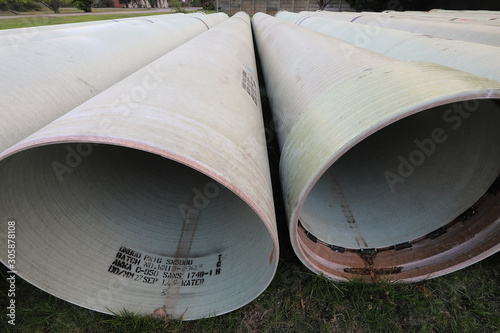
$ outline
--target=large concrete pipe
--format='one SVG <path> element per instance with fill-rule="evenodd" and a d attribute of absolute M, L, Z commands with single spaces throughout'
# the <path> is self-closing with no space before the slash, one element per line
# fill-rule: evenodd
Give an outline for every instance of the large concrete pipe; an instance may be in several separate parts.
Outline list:
<path fill-rule="evenodd" d="M 50 31 L 61 30 L 78 31 L 78 29 L 85 28 L 89 26 L 96 25 L 107 24 L 124 20 L 131 19 L 147 19 L 155 16 L 141 16 L 139 17 L 126 18 L 120 19 L 116 19 L 102 20 L 81 22 L 61 24 L 44 25 L 23 27 L 19 28 L 5 29 L 0 29 L 0 38 L 10 35 L 13 36 L 10 38 L 15 39 L 14 35 L 24 35 L 29 36 L 33 38 L 36 37 L 41 38 L 45 37 L 46 38 L 50 37 L 50 35 L 43 36 L 39 33 Z M 185 14 L 169 14 L 167 15 L 173 18 L 177 16 L 182 16 Z"/>
<path fill-rule="evenodd" d="M 275 217 L 249 15 L 240 13 L 174 50 L 61 117 L 0 155 L 0 209 L 3 219 L 14 220 L 16 226 L 17 272 L 23 278 L 51 294 L 84 307 L 106 313 L 116 313 L 124 309 L 135 313 L 160 315 L 187 320 L 226 313 L 250 302 L 266 288 L 275 273 L 279 255 Z M 0 257 L 7 264 L 6 250 Z M 6 235 L 2 233 L 2 245 L 6 244 Z"/>
<path fill-rule="evenodd" d="M 410 33 L 405 31 L 383 28 L 374 29 L 370 26 L 314 16 L 302 16 L 295 13 L 281 12 L 274 15 L 279 18 L 345 41 L 400 60 L 409 61 L 426 61 L 443 65 L 495 80 L 500 81 L 500 48 L 489 45 L 472 43 L 459 40 L 451 40 L 442 38 Z"/>
<path fill-rule="evenodd" d="M 159 23 L 167 20 L 178 19 L 182 19 L 190 16 L 203 18 L 206 14 L 201 12 L 187 14 L 177 13 L 158 15 L 145 16 L 93 21 L 50 25 L 0 30 L 0 46 L 9 45 L 16 46 L 16 44 L 22 44 L 43 39 L 48 39 L 73 35 L 92 33 L 93 31 L 92 27 L 97 27 L 100 25 L 107 25 L 105 29 L 116 28 L 117 23 L 123 27 L 123 23 L 132 24 L 142 23 L 146 21 L 150 23 Z M 52 33 L 46 33 L 50 31 Z M 99 28 L 103 29 L 104 27 Z"/>
<path fill-rule="evenodd" d="M 147 20 L 129 20 L 80 28 L 87 33 L 48 31 L 47 34 L 54 34 L 57 38 L 36 37 L 35 41 L 12 46 L 8 45 L 0 48 L 0 60 L 2 64 L 0 86 L 2 101 L 0 108 L 0 152 L 12 146 L 62 115 L 178 46 L 227 18 L 226 14 L 221 13 L 200 17 L 187 16 L 183 19 L 157 21 L 152 23 Z"/>
<path fill-rule="evenodd" d="M 348 20 L 352 20 L 362 16 L 379 16 L 384 17 L 389 20 L 393 18 L 396 19 L 400 18 L 402 19 L 431 20 L 443 21 L 455 23 L 468 23 L 477 24 L 496 25 L 498 16 L 497 14 L 487 14 L 483 12 L 456 13 L 456 14 L 451 13 L 427 12 L 405 11 L 399 11 L 387 10 L 382 12 L 335 12 L 336 19 Z M 322 16 L 328 16 L 328 13 L 333 13 L 330 11 L 316 11 L 317 15 Z M 311 11 L 303 11 L 299 13 L 314 13 Z"/>
<path fill-rule="evenodd" d="M 427 12 L 421 11 L 385 11 L 379 14 L 387 15 L 393 18 L 409 18 L 419 20 L 451 22 L 452 23 L 477 24 L 492 25 L 500 25 L 500 15 L 486 12 L 476 11 L 478 12 L 441 12 L 431 11 Z"/>
<path fill-rule="evenodd" d="M 402 62 L 292 24 L 259 12 L 253 18 L 254 33 L 282 151 L 280 171 L 292 245 L 301 261 L 313 271 L 335 280 L 357 278 L 415 281 L 445 274 L 469 265 L 499 250 L 500 212 L 497 177 L 500 170 L 500 111 L 496 100 L 500 95 L 500 83 L 443 66 L 426 62 Z"/>
<path fill-rule="evenodd" d="M 301 15 L 316 16 L 323 16 L 329 18 L 343 20 L 348 20 L 352 22 L 380 27 L 400 30 L 444 38 L 460 40 L 496 46 L 500 46 L 500 32 L 497 26 L 489 25 L 467 24 L 455 24 L 448 22 L 442 22 L 418 20 L 401 17 L 400 18 L 382 13 L 340 13 L 323 11 L 321 12 L 300 12 Z"/>

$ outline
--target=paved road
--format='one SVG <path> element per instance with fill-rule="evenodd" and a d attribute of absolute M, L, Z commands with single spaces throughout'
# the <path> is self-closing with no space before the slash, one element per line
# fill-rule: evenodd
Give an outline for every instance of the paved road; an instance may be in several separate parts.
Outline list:
<path fill-rule="evenodd" d="M 16 15 L 0 16 L 0 19 L 10 19 L 28 17 L 51 17 L 70 16 L 93 15 L 98 15 L 121 14 L 133 14 L 138 13 L 143 14 L 163 12 L 171 12 L 175 10 L 168 8 L 144 9 L 140 10 L 134 9 L 128 9 L 124 8 L 122 9 L 115 9 L 106 12 L 76 13 L 42 14 L 38 15 L 34 14 L 22 15 Z M 189 11 L 201 10 L 201 7 L 188 7 L 184 10 Z"/>

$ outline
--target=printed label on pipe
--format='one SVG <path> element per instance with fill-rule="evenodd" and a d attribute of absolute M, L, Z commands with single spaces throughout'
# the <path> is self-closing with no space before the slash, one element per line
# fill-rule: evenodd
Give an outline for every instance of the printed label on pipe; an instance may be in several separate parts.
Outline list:
<path fill-rule="evenodd" d="M 258 105 L 257 98 L 257 94 L 256 92 L 258 87 L 251 73 L 250 67 L 246 66 L 245 65 L 245 69 L 242 70 L 242 86 L 253 100 L 256 105 Z"/>
<path fill-rule="evenodd" d="M 171 286 L 192 287 L 203 285 L 213 280 L 222 273 L 222 263 L 228 256 L 222 253 L 206 257 L 187 259 L 161 256 L 131 249 L 125 246 L 121 246 L 109 267 L 107 272 L 142 283 L 167 287 Z"/>

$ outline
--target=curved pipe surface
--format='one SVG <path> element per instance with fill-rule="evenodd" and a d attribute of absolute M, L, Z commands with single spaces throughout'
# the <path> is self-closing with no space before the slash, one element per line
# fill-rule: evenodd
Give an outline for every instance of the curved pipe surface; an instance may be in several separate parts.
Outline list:
<path fill-rule="evenodd" d="M 500 46 L 500 32 L 497 26 L 490 25 L 468 24 L 454 24 L 450 22 L 440 22 L 420 20 L 393 16 L 381 13 L 370 13 L 366 12 L 360 13 L 339 13 L 323 11 L 321 12 L 300 12 L 301 15 L 316 16 L 321 16 L 329 18 L 342 20 L 379 27 L 406 31 L 444 38 L 459 40 L 495 46 Z"/>
<path fill-rule="evenodd" d="M 16 220 L 17 256 L 17 271 L 21 277 L 53 295 L 87 308 L 106 313 L 116 313 L 124 309 L 135 313 L 160 315 L 187 320 L 222 314 L 243 306 L 259 295 L 269 284 L 276 270 L 279 254 L 274 209 L 249 15 L 240 13 L 195 38 L 121 81 L 53 122 L 0 155 L 0 177 L 3 190 L 0 199 L 0 210 Z M 142 96 L 132 103 L 121 96 Z"/>
<path fill-rule="evenodd" d="M 220 22 L 227 18 L 226 14 L 205 15 L 203 18 L 187 16 L 182 19 L 168 20 L 156 18 L 159 22 L 153 23 L 146 20 L 131 20 L 90 26 L 72 31 L 48 31 L 45 33 L 56 38 L 46 37 L 44 32 L 32 42 L 0 47 L 0 58 L 2 62 L 2 80 L 0 80 L 0 91 L 4 92 L 0 109 L 0 152 L 7 149 L 67 112 L 124 78 L 180 45 L 207 30 L 207 26 Z"/>
<path fill-rule="evenodd" d="M 454 23 L 489 25 L 496 25 L 500 24 L 499 20 L 500 16 L 492 13 L 479 11 L 475 12 L 436 12 L 431 11 L 427 12 L 419 11 L 385 11 L 377 14 L 390 16 L 392 18 L 404 18 L 428 21 L 437 21 Z M 370 14 L 370 12 L 366 12 L 366 14 Z"/>
<path fill-rule="evenodd" d="M 496 59 L 500 59 L 500 48 L 494 46 L 428 36 L 409 32 L 379 27 L 375 28 L 367 25 L 359 24 L 313 16 L 302 16 L 298 14 L 287 12 L 279 12 L 276 17 L 345 41 L 381 54 L 403 61 L 426 61 L 446 66 L 495 80 L 500 81 L 500 65 Z"/>
<path fill-rule="evenodd" d="M 139 16 L 113 19 L 92 21 L 71 23 L 34 26 L 0 30 L 0 40 L 4 41 L 4 36 L 23 35 L 31 40 L 39 38 L 53 38 L 53 36 L 49 34 L 44 34 L 47 32 L 54 32 L 58 31 L 61 33 L 69 32 L 70 33 L 80 33 L 93 26 L 106 25 L 111 23 L 136 22 L 148 21 L 151 23 L 156 23 L 168 20 L 189 17 L 206 17 L 205 12 L 197 12 L 188 14 L 180 13 L 173 13 L 157 15 Z M 15 38 L 11 38 L 11 41 L 15 42 Z"/>
<path fill-rule="evenodd" d="M 496 181 L 500 168 L 500 133 L 495 129 L 500 122 L 498 99 L 500 95 L 500 83 L 450 68 L 426 62 L 402 62 L 367 51 L 260 13 L 253 16 L 255 37 L 273 113 L 276 117 L 282 151 L 280 171 L 292 245 L 301 261 L 313 271 L 335 280 L 362 278 L 369 280 L 416 281 L 442 275 L 469 265 L 499 250 L 500 218 Z M 281 119 L 289 114 L 289 122 L 280 127 Z"/>

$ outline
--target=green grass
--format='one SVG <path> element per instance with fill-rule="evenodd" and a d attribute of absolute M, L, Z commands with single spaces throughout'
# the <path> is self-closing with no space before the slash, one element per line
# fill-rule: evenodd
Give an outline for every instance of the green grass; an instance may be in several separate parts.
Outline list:
<path fill-rule="evenodd" d="M 348 283 L 334 283 L 324 278 L 310 273 L 289 253 L 287 258 L 281 259 L 277 274 L 268 289 L 255 300 L 242 308 L 222 316 L 189 322 L 165 321 L 151 317 L 141 317 L 126 313 L 110 316 L 84 309 L 51 296 L 21 280 L 17 279 L 17 317 L 15 330 L 4 322 L 4 314 L 0 331 L 15 332 L 458 332 L 500 332 L 500 253 L 468 268 L 440 278 L 413 284 L 395 284 L 383 283 L 369 284 L 356 281 Z M 5 278 L 6 269 L 2 268 L 0 288 L 2 300 L 1 307 L 5 310 L 7 285 Z"/>

